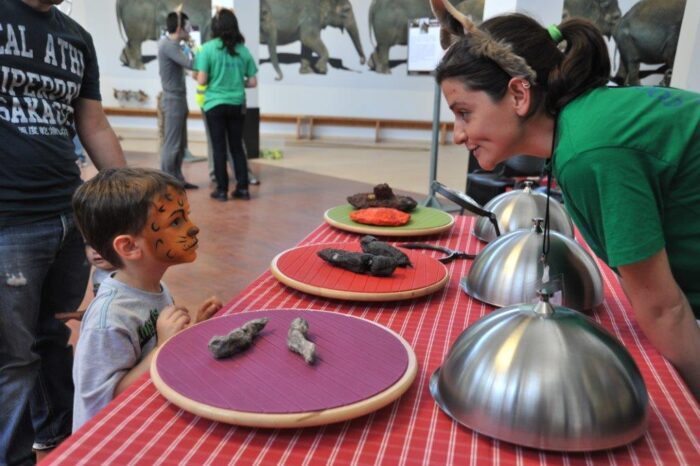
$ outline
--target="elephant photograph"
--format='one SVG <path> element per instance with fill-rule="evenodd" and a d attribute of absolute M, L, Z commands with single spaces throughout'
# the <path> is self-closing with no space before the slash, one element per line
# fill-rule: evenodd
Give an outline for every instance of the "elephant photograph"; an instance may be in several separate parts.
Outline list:
<path fill-rule="evenodd" d="M 419 18 L 434 17 L 429 2 L 425 0 L 372 0 L 369 12 L 369 20 L 370 36 L 373 40 L 374 49 L 370 56 L 368 63 L 369 68 L 378 73 L 386 74 L 391 73 L 391 69 L 400 64 L 406 63 L 406 58 L 395 60 L 389 60 L 389 54 L 390 48 L 396 45 L 407 45 L 408 33 L 407 25 L 409 20 Z M 470 16 L 477 25 L 482 21 L 484 6 L 484 0 L 466 0 L 458 2 L 453 0 L 454 6 L 463 13 Z"/>
<path fill-rule="evenodd" d="M 569 17 L 581 17 L 592 21 L 606 37 L 614 41 L 614 50 L 611 56 L 613 68 L 617 67 L 616 73 L 611 78 L 616 84 L 630 86 L 639 85 L 642 79 L 651 75 L 662 75 L 659 85 L 668 86 L 670 82 L 681 25 L 685 9 L 685 0 L 640 0 L 635 2 L 619 0 L 565 0 L 563 20 Z M 640 70 L 641 65 L 647 65 L 647 69 Z M 655 65 L 649 70 L 649 65 Z M 624 3 L 622 10 L 620 3 Z"/>
<path fill-rule="evenodd" d="M 335 68 L 345 69 L 342 60 L 331 59 L 329 51 L 320 34 L 327 27 L 336 28 L 343 32 L 347 31 L 350 40 L 355 48 L 360 65 L 365 63 L 365 56 L 353 8 L 349 0 L 260 0 L 260 43 L 267 45 L 270 58 L 260 63 L 270 62 L 276 73 L 276 80 L 281 80 L 283 76 L 279 63 L 299 63 L 299 74 L 327 74 L 329 64 Z M 300 45 L 298 54 L 282 54 L 277 52 L 278 46 L 296 43 Z"/>
<path fill-rule="evenodd" d="M 137 70 L 145 70 L 145 64 L 155 59 L 155 56 L 142 56 L 142 44 L 147 41 L 157 41 L 165 31 L 165 20 L 168 13 L 180 7 L 188 16 L 191 24 L 201 31 L 203 41 L 208 34 L 211 21 L 211 0 L 116 0 L 116 18 L 122 38 L 125 44 L 119 56 L 120 62 L 126 67 Z"/>

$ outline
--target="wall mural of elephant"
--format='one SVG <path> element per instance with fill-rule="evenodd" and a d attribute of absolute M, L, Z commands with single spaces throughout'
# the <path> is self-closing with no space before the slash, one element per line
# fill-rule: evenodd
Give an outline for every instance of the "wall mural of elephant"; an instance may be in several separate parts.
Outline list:
<path fill-rule="evenodd" d="M 640 64 L 663 64 L 665 72 L 661 85 L 669 86 L 677 47 L 681 25 L 685 9 L 686 0 L 642 0 L 630 8 L 620 21 L 613 35 L 620 54 L 620 65 L 614 80 L 621 84 L 633 86 L 640 84 Z"/>
<path fill-rule="evenodd" d="M 565 20 L 571 17 L 578 17 L 586 19 L 595 24 L 604 36 L 611 38 L 614 30 L 621 17 L 621 11 L 617 0 L 564 0 L 562 20 Z"/>
<path fill-rule="evenodd" d="M 145 69 L 141 48 L 143 42 L 151 40 L 158 40 L 165 28 L 165 20 L 168 13 L 181 6 L 183 11 L 188 15 L 191 24 L 201 28 L 203 40 L 208 34 L 211 18 L 211 0 L 116 0 L 116 16 L 119 28 L 125 41 L 125 45 L 121 52 L 119 59 L 126 66 L 133 69 L 141 70 Z"/>
<path fill-rule="evenodd" d="M 301 42 L 300 68 L 299 73 L 304 74 L 315 72 L 326 75 L 329 58 L 329 53 L 321 38 L 321 31 L 328 26 L 338 28 L 342 31 L 347 30 L 360 59 L 361 64 L 365 64 L 365 56 L 361 43 L 359 33 L 352 6 L 349 0 L 262 0 L 260 4 L 260 43 L 268 45 L 270 53 L 270 60 L 277 74 L 277 80 L 282 79 L 282 73 L 279 67 L 279 60 L 276 46 L 289 44 L 297 41 Z M 313 54 L 318 57 L 314 70 L 311 65 Z"/>
<path fill-rule="evenodd" d="M 370 36 L 374 35 L 375 48 L 370 57 L 368 63 L 369 68 L 378 73 L 387 74 L 391 72 L 391 65 L 389 59 L 389 49 L 395 45 L 407 45 L 408 33 L 408 21 L 417 18 L 434 17 L 428 0 L 372 0 L 369 11 L 369 18 Z M 455 7 L 463 13 L 470 15 L 475 23 L 479 24 L 483 18 L 484 0 L 464 0 L 459 3 L 455 2 Z M 398 62 L 405 63 L 405 59 Z"/>

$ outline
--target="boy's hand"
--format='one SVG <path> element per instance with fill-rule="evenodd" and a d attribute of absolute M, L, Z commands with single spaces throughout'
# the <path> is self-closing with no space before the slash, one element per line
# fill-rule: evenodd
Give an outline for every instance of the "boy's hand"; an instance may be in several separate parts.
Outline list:
<path fill-rule="evenodd" d="M 157 341 L 159 346 L 169 338 L 185 328 L 190 322 L 190 317 L 186 308 L 182 307 L 178 307 L 171 305 L 163 309 L 159 315 L 156 323 Z"/>
<path fill-rule="evenodd" d="M 200 322 L 207 320 L 213 316 L 217 312 L 222 308 L 222 304 L 220 300 L 216 297 L 212 296 L 204 302 L 196 314 L 194 320 L 195 323 Z"/>

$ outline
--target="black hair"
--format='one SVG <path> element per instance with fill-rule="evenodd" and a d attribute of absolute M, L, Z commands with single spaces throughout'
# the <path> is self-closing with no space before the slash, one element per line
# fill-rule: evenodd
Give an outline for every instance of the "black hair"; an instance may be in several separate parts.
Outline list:
<path fill-rule="evenodd" d="M 241 34 L 235 14 L 230 9 L 221 9 L 216 15 L 212 21 L 212 38 L 221 38 L 224 48 L 226 48 L 229 54 L 234 56 L 238 54 L 235 50 L 236 45 L 241 44 L 245 42 L 244 36 Z"/>
<path fill-rule="evenodd" d="M 179 26 L 181 29 L 189 18 L 186 13 L 173 11 L 168 14 L 166 18 L 166 29 L 169 34 L 175 33 Z"/>
<path fill-rule="evenodd" d="M 118 169 L 105 169 L 79 187 L 73 196 L 72 203 L 76 222 L 87 244 L 97 251 L 103 258 L 118 268 L 123 267 L 123 262 L 114 249 L 112 243 L 115 237 L 122 234 L 139 234 L 145 226 L 154 197 L 158 194 L 165 193 L 168 187 L 172 186 L 179 191 L 184 191 L 184 185 L 176 178 L 159 170 L 143 168 L 120 168 Z"/>
<path fill-rule="evenodd" d="M 529 117 L 543 106 L 548 114 L 555 115 L 569 102 L 589 90 L 607 85 L 610 74 L 610 62 L 606 43 L 597 27 L 586 20 L 575 18 L 565 21 L 558 27 L 565 41 L 566 48 L 561 51 L 546 29 L 533 19 L 523 14 L 515 13 L 492 18 L 481 24 L 480 29 L 489 33 L 493 39 L 508 43 L 515 54 L 523 58 L 538 75 L 532 88 L 533 102 Z M 457 79 L 470 89 L 484 91 L 496 102 L 505 95 L 511 77 L 492 60 L 483 56 L 475 56 L 471 51 L 469 37 L 464 37 L 450 47 L 436 69 L 436 79 L 438 83 L 449 78 Z"/>

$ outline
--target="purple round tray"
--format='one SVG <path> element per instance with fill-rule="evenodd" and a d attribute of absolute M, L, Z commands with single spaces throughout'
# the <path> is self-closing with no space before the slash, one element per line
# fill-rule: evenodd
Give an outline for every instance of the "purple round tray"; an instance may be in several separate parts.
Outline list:
<path fill-rule="evenodd" d="M 256 413 L 298 413 L 323 410 L 344 406 L 372 397 L 393 385 L 404 375 L 408 365 L 408 354 L 402 342 L 385 328 L 363 319 L 330 312 L 286 309 L 248 312 L 224 316 L 206 321 L 187 329 L 168 340 L 158 352 L 155 362 L 158 374 L 168 387 L 194 402 L 229 410 Z M 215 359 L 207 347 L 212 336 L 226 334 L 250 320 L 263 317 L 269 318 L 269 322 L 248 350 L 225 359 Z M 308 339 L 316 344 L 317 361 L 313 366 L 307 365 L 301 356 L 288 350 L 286 344 L 287 332 L 292 319 L 302 317 L 309 322 Z"/>

